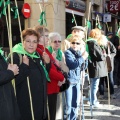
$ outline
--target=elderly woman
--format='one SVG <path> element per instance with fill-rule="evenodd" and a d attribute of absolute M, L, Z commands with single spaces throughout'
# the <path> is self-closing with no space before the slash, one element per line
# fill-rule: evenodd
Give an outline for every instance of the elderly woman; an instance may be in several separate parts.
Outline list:
<path fill-rule="evenodd" d="M 55 60 L 52 55 L 48 50 L 46 47 L 48 46 L 49 41 L 48 37 L 49 31 L 47 28 L 43 28 L 42 26 L 36 26 L 35 29 L 38 33 L 40 37 L 39 38 L 39 42 L 37 47 L 37 51 L 41 56 L 44 52 L 45 50 L 46 52 L 49 56 L 51 60 L 51 66 L 49 72 L 50 83 L 49 81 L 47 84 L 47 88 L 48 100 L 48 104 L 49 110 L 50 120 L 55 120 L 56 114 L 56 108 L 57 100 L 57 96 L 60 90 L 60 87 L 58 83 L 59 81 L 63 82 L 65 80 L 63 74 L 58 70 L 57 69 L 55 65 L 54 66 Z"/>
<path fill-rule="evenodd" d="M 99 38 L 100 40 L 101 34 L 101 30 L 100 30 L 96 28 L 97 29 L 93 29 L 90 31 L 89 38 L 87 41 L 87 47 L 86 47 L 88 51 L 89 55 L 88 67 L 89 75 L 91 82 L 91 100 L 93 107 L 97 107 L 95 108 L 101 107 L 101 106 L 98 101 L 97 98 L 98 84 L 99 86 L 100 77 L 108 76 L 107 75 L 107 71 L 106 60 L 105 62 L 106 58 L 105 55 L 102 50 L 98 43 Z"/>
<path fill-rule="evenodd" d="M 56 32 L 52 32 L 49 34 L 50 46 L 47 47 L 50 52 L 54 58 L 57 65 L 66 72 L 68 72 L 69 71 L 67 66 L 66 66 L 64 53 L 62 52 L 60 48 L 61 48 L 61 37 L 59 33 Z M 59 116 L 56 118 L 61 119 L 62 119 L 60 113 L 62 113 L 61 108 L 62 110 L 61 105 L 61 101 L 63 100 L 60 100 L 61 96 L 61 94 L 59 94 L 57 98 L 57 115 L 55 116 Z M 59 83 L 61 84 L 60 81 Z"/>
<path fill-rule="evenodd" d="M 86 51 L 82 54 L 81 55 L 80 49 L 81 45 L 80 47 L 81 41 L 82 39 L 78 36 L 73 36 L 72 38 L 71 36 L 70 43 L 70 48 L 67 50 L 65 52 L 66 63 L 69 68 L 68 79 L 70 82 L 70 87 L 65 91 L 66 95 L 66 108 L 65 113 L 67 117 L 67 120 L 76 120 L 78 116 L 78 112 L 80 101 L 80 83 L 82 83 L 82 80 L 80 79 L 81 73 L 82 70 L 86 69 L 87 65 L 87 61 L 86 60 L 88 56 L 88 53 Z"/>
<path fill-rule="evenodd" d="M 37 46 L 39 37 L 38 33 L 34 30 L 29 28 L 24 30 L 23 30 L 22 34 L 23 40 L 23 44 L 16 44 L 13 48 L 13 61 L 19 66 L 20 72 L 19 70 L 19 75 L 17 75 L 15 79 L 16 89 L 16 95 L 17 101 L 21 115 L 21 119 L 24 120 L 33 120 L 33 118 L 37 120 L 42 120 L 46 119 L 46 102 L 47 96 L 46 87 L 46 83 L 49 79 L 47 75 L 47 71 L 45 70 L 47 69 L 49 72 L 50 64 L 50 60 L 47 54 L 46 55 L 45 51 L 41 57 L 36 51 Z M 30 99 L 30 95 L 28 89 L 28 85 L 27 80 L 28 80 L 30 84 L 30 88 L 32 101 Z M 44 68 L 43 64 L 44 63 L 46 64 L 46 69 L 45 68 Z M 33 114 L 33 116 L 32 115 L 31 110 L 31 106 L 32 106 Z M 20 60 L 22 60 L 21 58 L 23 55 L 23 61 Z M 32 105 L 31 104 L 32 102 Z"/>

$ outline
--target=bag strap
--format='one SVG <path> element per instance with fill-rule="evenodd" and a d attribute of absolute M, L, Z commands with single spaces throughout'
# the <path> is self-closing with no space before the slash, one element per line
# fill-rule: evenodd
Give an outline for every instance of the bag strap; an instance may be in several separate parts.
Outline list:
<path fill-rule="evenodd" d="M 110 42 L 108 42 L 108 55 L 110 55 Z"/>

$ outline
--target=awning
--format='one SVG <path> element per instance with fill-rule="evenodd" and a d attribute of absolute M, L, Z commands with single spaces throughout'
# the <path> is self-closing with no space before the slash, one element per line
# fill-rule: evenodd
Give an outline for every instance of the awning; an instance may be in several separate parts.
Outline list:
<path fill-rule="evenodd" d="M 72 14 L 72 10 L 73 11 L 75 15 L 84 16 L 85 16 L 85 13 L 80 12 L 66 8 L 65 11 Z"/>

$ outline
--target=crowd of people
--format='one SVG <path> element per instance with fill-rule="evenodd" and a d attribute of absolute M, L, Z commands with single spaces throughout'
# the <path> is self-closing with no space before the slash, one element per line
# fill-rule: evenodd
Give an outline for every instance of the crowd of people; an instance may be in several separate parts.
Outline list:
<path fill-rule="evenodd" d="M 63 105 L 61 115 L 60 119 L 69 120 L 77 120 L 78 116 L 78 113 L 81 108 L 80 100 L 82 95 L 81 92 L 81 84 L 83 84 L 83 75 L 84 77 L 86 72 L 90 79 L 91 95 L 91 105 L 96 108 L 102 107 L 98 99 L 104 99 L 104 85 L 106 82 L 106 88 L 108 84 L 107 83 L 109 79 L 110 91 L 111 98 L 115 99 L 114 92 L 114 88 L 119 87 L 120 83 L 119 69 L 120 65 L 119 61 L 120 57 L 120 28 L 118 31 L 117 35 L 113 36 L 113 32 L 109 32 L 106 37 L 102 30 L 96 28 L 91 30 L 88 35 L 87 41 L 85 35 L 86 28 L 81 26 L 76 26 L 72 27 L 70 35 L 64 40 L 61 39 L 61 35 L 57 32 L 51 32 L 46 28 L 39 25 L 33 28 L 28 28 L 22 31 L 23 41 L 15 45 L 12 49 L 12 53 L 8 56 L 7 61 L 4 57 L 3 52 L 0 48 L 0 114 L 0 120 L 56 120 L 56 113 L 61 108 L 57 106 L 61 104 Z M 109 50 L 112 66 L 112 70 L 108 73 L 106 58 Z M 66 84 L 66 81 L 69 81 L 69 86 L 62 91 L 60 91 L 61 87 Z M 62 98 L 62 101 L 57 100 L 60 94 Z M 13 57 L 13 62 L 12 64 L 11 57 Z M 99 89 L 99 97 L 97 95 Z M 14 81 L 15 86 L 12 85 Z M 67 77 L 63 74 L 66 73 Z M 2 32 L 2 28 L 0 32 Z"/>

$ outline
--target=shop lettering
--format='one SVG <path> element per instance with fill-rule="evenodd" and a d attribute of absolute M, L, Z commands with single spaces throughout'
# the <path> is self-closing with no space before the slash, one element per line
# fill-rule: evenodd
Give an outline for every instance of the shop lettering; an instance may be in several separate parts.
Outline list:
<path fill-rule="evenodd" d="M 85 12 L 85 6 L 86 8 L 85 3 L 86 2 L 81 1 L 71 0 L 67 1 L 66 2 L 66 7 L 71 9 L 74 10 L 78 11 Z"/>
<path fill-rule="evenodd" d="M 110 1 L 110 4 L 119 4 L 119 1 Z"/>
<path fill-rule="evenodd" d="M 73 7 L 79 9 L 82 7 L 80 4 L 73 2 Z"/>
<path fill-rule="evenodd" d="M 120 10 L 119 6 L 120 6 L 119 3 L 120 5 L 120 2 L 118 1 L 110 1 L 109 4 L 109 11 L 113 12 L 118 11 Z"/>

